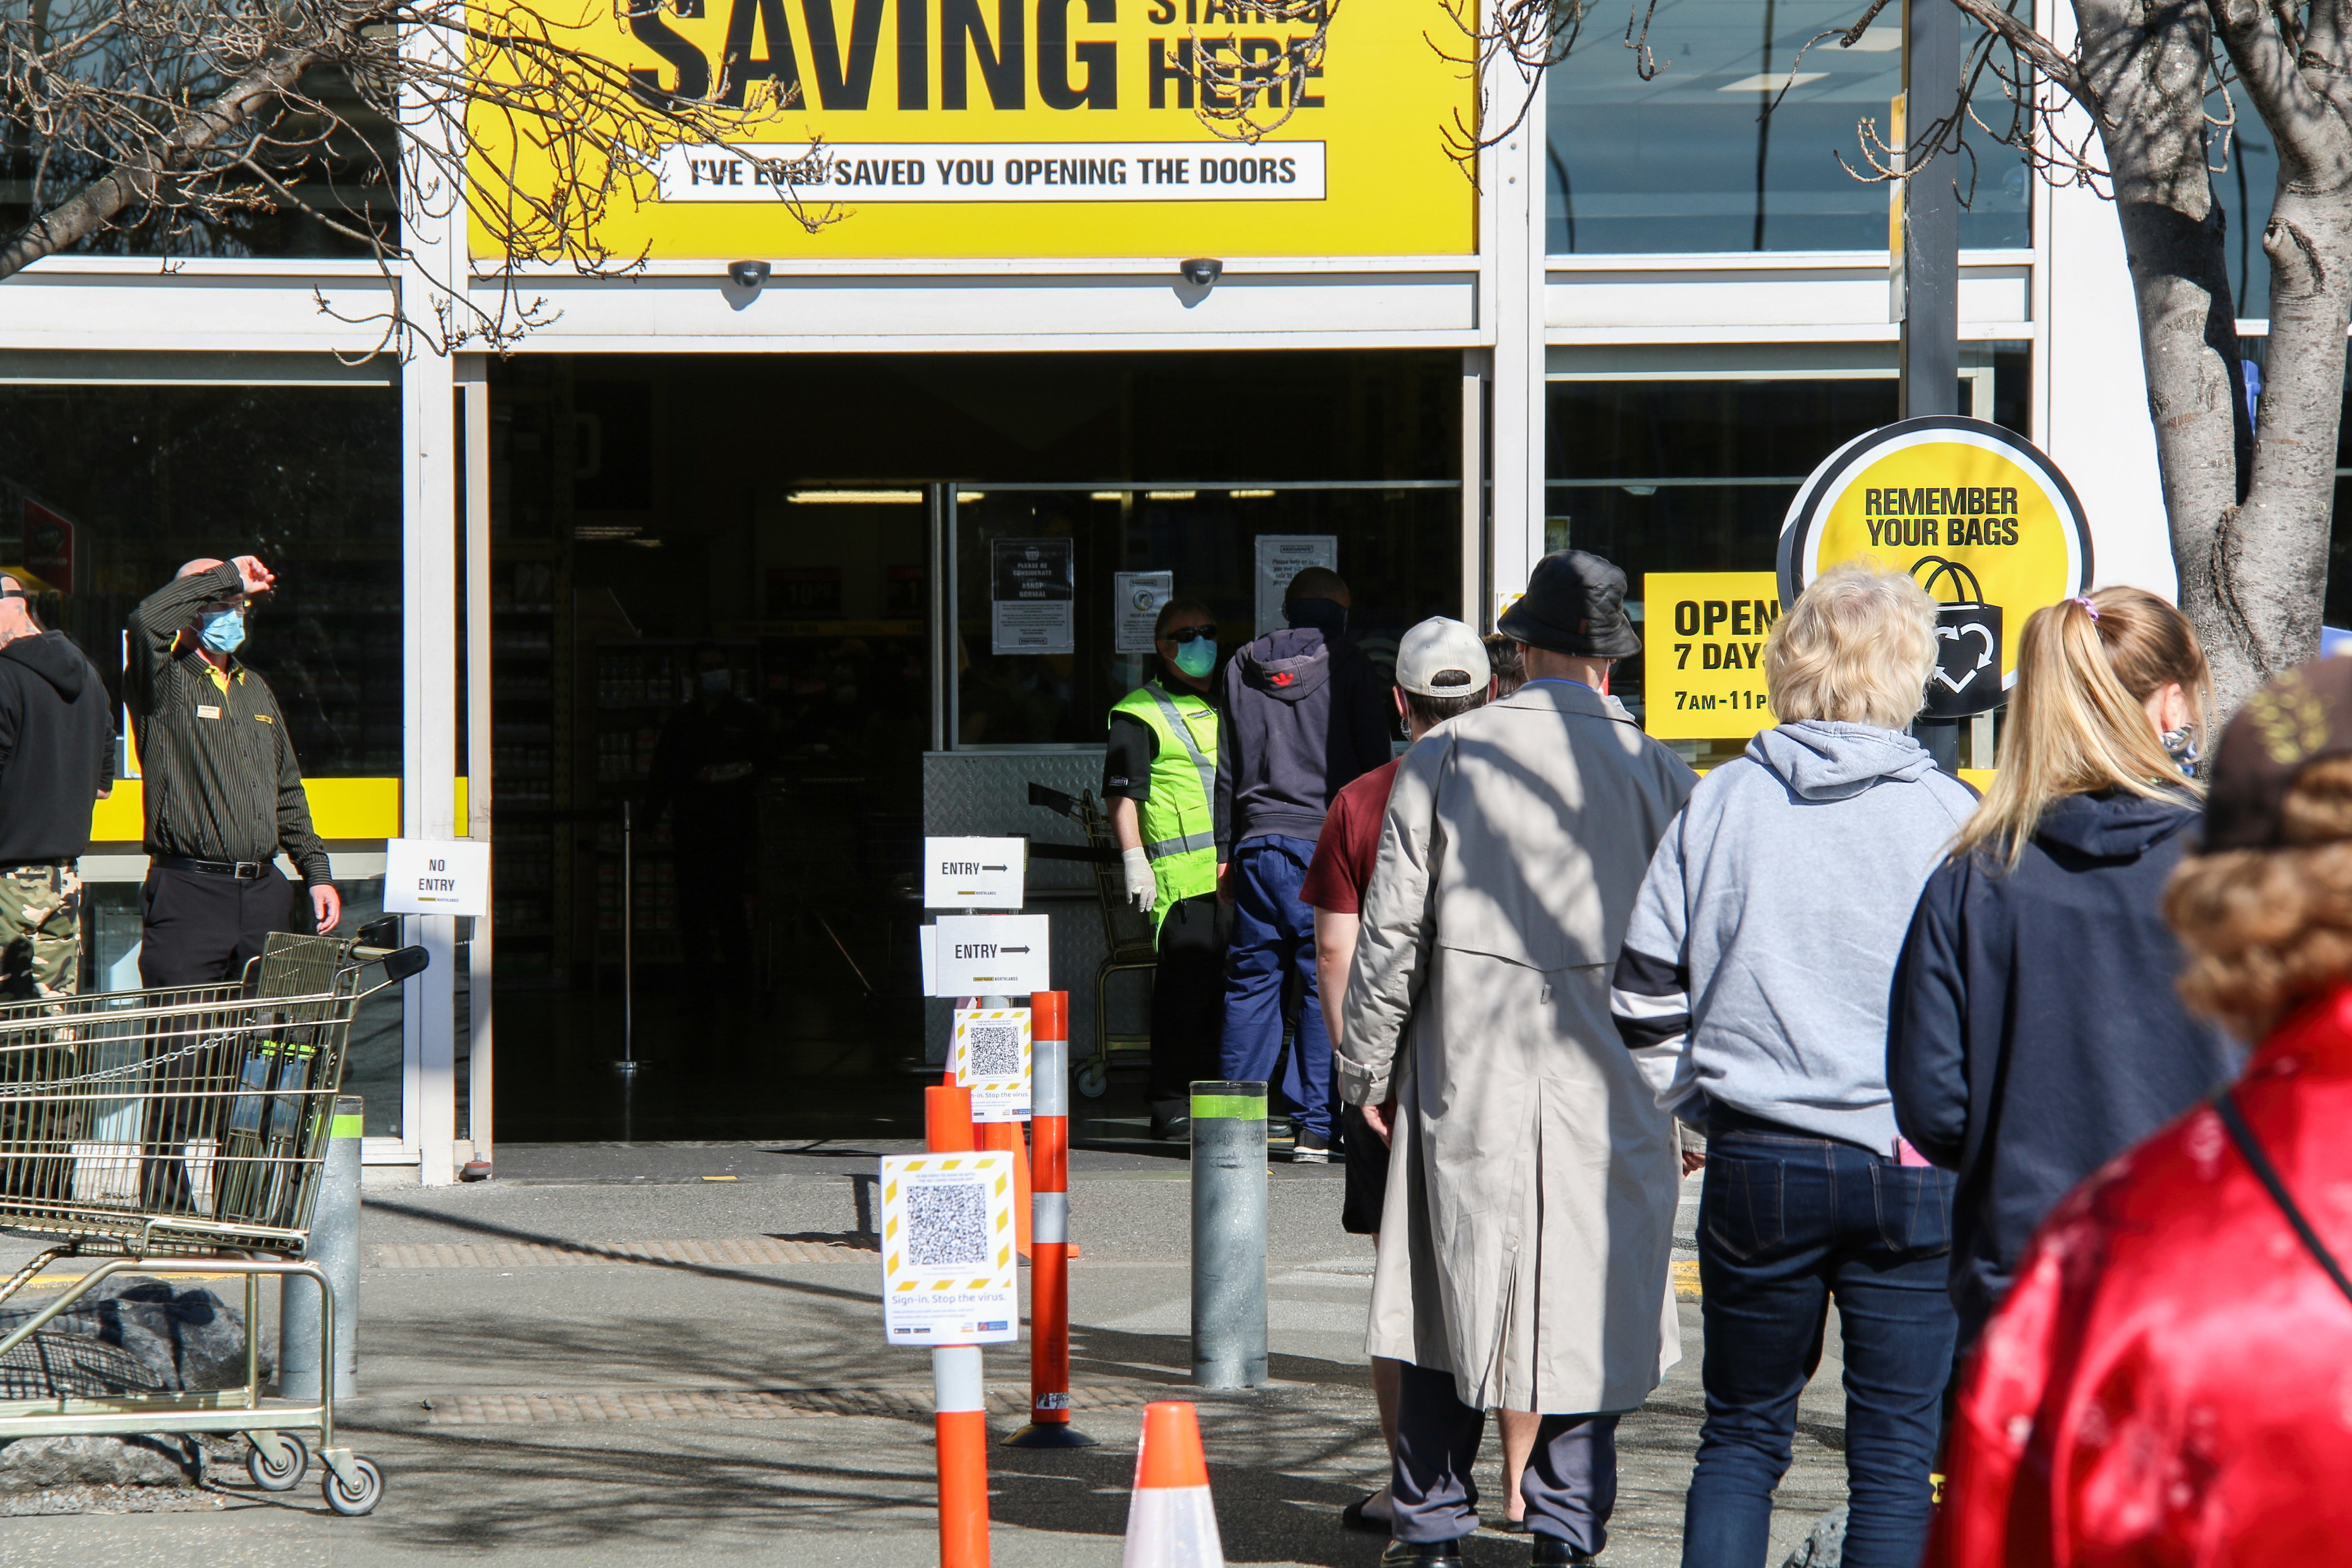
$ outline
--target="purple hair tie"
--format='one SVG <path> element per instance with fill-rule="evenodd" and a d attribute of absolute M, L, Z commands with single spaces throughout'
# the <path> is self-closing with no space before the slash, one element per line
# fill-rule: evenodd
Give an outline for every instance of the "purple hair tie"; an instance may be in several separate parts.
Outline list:
<path fill-rule="evenodd" d="M 2069 601 L 2082 606 L 2095 624 L 2099 618 L 2097 609 L 2089 598 L 2077 596 Z"/>

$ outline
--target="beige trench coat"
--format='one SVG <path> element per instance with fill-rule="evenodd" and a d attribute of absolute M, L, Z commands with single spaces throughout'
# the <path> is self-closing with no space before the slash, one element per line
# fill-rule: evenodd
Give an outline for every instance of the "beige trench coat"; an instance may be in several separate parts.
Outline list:
<path fill-rule="evenodd" d="M 1338 1063 L 1343 1096 L 1354 1105 L 1399 1099 L 1368 1340 L 1369 1352 L 1452 1373 L 1465 1405 L 1563 1414 L 1636 1408 L 1681 1352 L 1668 1266 L 1680 1179 L 1676 1137 L 1610 1019 L 1610 975 L 1653 847 L 1696 781 L 1692 770 L 1584 686 L 1544 680 L 1440 726 L 1407 753 L 1388 802 L 1376 871 L 1366 891 Z"/>

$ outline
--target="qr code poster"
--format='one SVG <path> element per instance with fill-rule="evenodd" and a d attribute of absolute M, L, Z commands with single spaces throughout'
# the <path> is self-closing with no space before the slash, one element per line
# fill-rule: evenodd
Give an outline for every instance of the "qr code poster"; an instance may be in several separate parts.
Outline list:
<path fill-rule="evenodd" d="M 957 1083 L 971 1091 L 971 1113 L 973 1121 L 1024 1121 L 1031 1119 L 1032 1018 L 1028 1008 L 954 1010 L 951 1062 Z"/>
<path fill-rule="evenodd" d="M 883 1157 L 881 1163 L 885 1328 L 889 1344 L 921 1346 L 998 1342 L 1017 1340 L 1019 1330 L 1012 1153 L 994 1152 Z"/>

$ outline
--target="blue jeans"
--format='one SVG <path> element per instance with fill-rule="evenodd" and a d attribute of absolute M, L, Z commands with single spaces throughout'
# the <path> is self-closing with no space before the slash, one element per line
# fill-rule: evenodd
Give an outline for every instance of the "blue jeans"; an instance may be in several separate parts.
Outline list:
<path fill-rule="evenodd" d="M 1292 1111 L 1297 1131 L 1329 1141 L 1332 1129 L 1332 1057 L 1317 987 L 1312 909 L 1298 895 L 1316 846 L 1308 840 L 1267 835 L 1244 841 L 1235 851 L 1227 879 L 1236 905 L 1226 973 L 1221 1058 L 1223 1077 L 1233 1081 L 1267 1081 L 1278 1101 Z M 1283 996 L 1286 974 L 1296 974 L 1301 999 L 1293 1049 L 1276 1079 L 1284 1035 Z"/>
<path fill-rule="evenodd" d="M 1838 1303 L 1844 1353 L 1849 1519 L 1843 1556 L 1847 1568 L 1917 1568 L 1931 1522 L 1930 1471 L 1958 1325 L 1946 1289 L 1953 1175 L 1937 1169 L 1905 1166 L 1863 1148 L 1713 1109 L 1698 1234 L 1705 1333 L 1703 1377 L 1707 1412 L 1686 1504 L 1683 1568 L 1766 1568 L 1773 1490 L 1790 1465 L 1800 1394 L 1820 1362 L 1831 1295 Z"/>

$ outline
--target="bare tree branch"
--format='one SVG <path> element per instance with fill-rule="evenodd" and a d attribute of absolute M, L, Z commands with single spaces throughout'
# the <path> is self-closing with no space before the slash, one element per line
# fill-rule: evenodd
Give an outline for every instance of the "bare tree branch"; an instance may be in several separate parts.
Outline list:
<path fill-rule="evenodd" d="M 609 58 L 611 26 L 643 26 L 662 0 L 506 0 L 494 10 L 449 0 L 39 0 L 29 11 L 0 10 L 0 159 L 23 199 L 0 209 L 0 279 L 64 250 L 108 242 L 172 256 L 233 239 L 251 223 L 291 214 L 373 259 L 384 285 L 385 309 L 350 315 L 321 295 L 321 310 L 382 331 L 375 352 L 450 351 L 471 342 L 502 350 L 549 317 L 541 301 L 518 299 L 519 278 L 551 262 L 598 276 L 637 269 L 644 254 L 615 254 L 600 236 L 614 212 L 657 198 L 664 159 L 737 142 L 778 120 L 799 100 L 797 82 L 769 79 L 749 93 L 732 57 L 712 71 L 678 68 L 676 85 Z M 818 138 L 802 135 L 803 151 L 749 161 L 781 206 L 812 232 L 843 215 L 803 197 L 829 180 L 833 161 Z M 457 258 L 429 268 L 410 239 L 447 224 L 457 230 Z M 493 258 L 478 279 L 469 248 Z"/>

